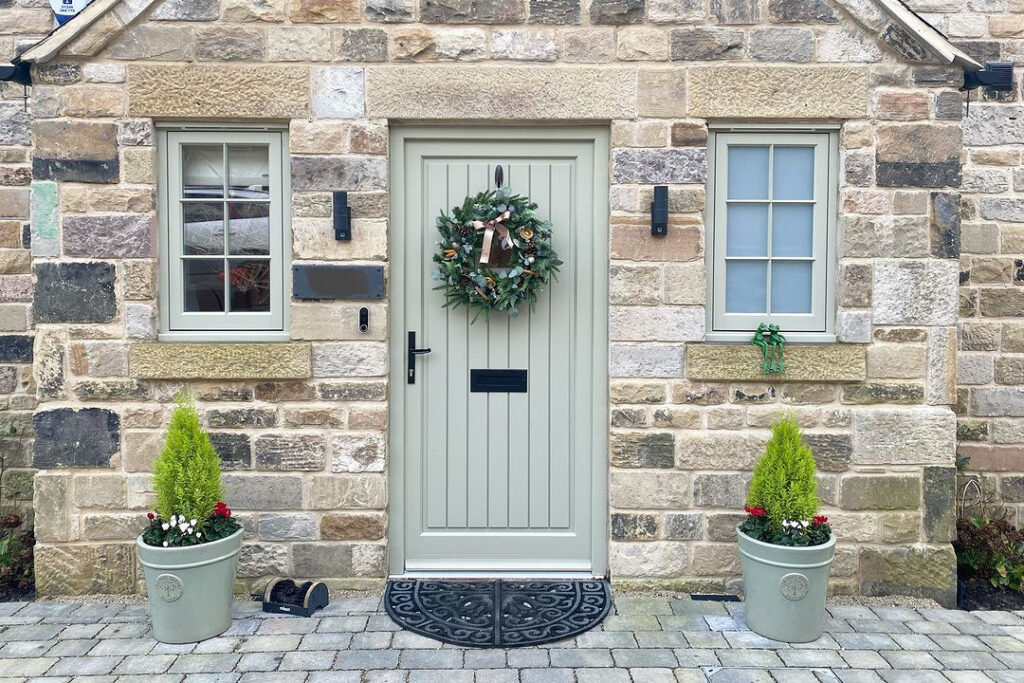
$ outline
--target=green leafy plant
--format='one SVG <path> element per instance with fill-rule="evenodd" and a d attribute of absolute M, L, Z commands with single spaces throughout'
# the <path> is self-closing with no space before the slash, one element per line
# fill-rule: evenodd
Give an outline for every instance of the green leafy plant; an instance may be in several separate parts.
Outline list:
<path fill-rule="evenodd" d="M 820 505 L 816 492 L 816 465 L 810 448 L 803 443 L 800 427 L 793 418 L 787 416 L 775 423 L 764 453 L 755 466 L 745 508 L 748 517 L 741 526 L 741 531 L 758 540 L 779 545 L 796 546 L 816 545 L 827 542 L 831 536 L 831 529 L 826 516 L 816 515 Z"/>
<path fill-rule="evenodd" d="M 957 520 L 957 539 L 954 545 L 959 566 L 966 568 L 965 574 L 969 577 L 976 577 L 988 581 L 993 587 L 1019 591 L 1024 585 L 1024 530 L 1018 529 L 1004 519 L 971 518 Z"/>
<path fill-rule="evenodd" d="M 149 513 L 150 525 L 143 535 L 143 541 L 151 545 L 168 547 L 194 545 L 219 539 L 234 533 L 240 526 L 231 516 L 231 512 L 221 500 L 223 493 L 220 470 L 220 459 L 210 440 L 209 435 L 202 429 L 194 403 L 187 393 L 183 392 L 178 395 L 161 453 L 154 466 L 154 486 L 156 493 L 156 514 Z"/>

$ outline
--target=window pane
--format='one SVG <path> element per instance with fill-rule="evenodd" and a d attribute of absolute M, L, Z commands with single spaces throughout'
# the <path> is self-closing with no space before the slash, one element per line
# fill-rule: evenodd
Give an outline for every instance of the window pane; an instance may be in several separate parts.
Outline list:
<path fill-rule="evenodd" d="M 182 212 L 184 227 L 184 253 L 188 255 L 222 255 L 224 250 L 223 202 L 182 202 Z"/>
<path fill-rule="evenodd" d="M 813 204 L 773 204 L 772 256 L 791 256 L 808 257 L 813 255 Z"/>
<path fill-rule="evenodd" d="M 234 255 L 270 255 L 270 204 L 263 202 L 230 202 L 228 206 L 229 216 L 228 226 L 229 232 L 229 245 L 230 253 Z"/>
<path fill-rule="evenodd" d="M 811 313 L 812 299 L 812 263 L 808 261 L 788 262 L 777 262 L 772 263 L 772 313 Z"/>
<path fill-rule="evenodd" d="M 232 145 L 228 147 L 229 153 L 229 183 L 231 196 L 238 198 L 249 198 L 256 199 L 269 198 L 269 148 L 265 145 Z"/>
<path fill-rule="evenodd" d="M 726 255 L 731 257 L 740 256 L 767 256 L 767 226 L 768 204 L 728 204 L 727 209 L 727 216 Z"/>
<path fill-rule="evenodd" d="M 764 313 L 766 308 L 767 266 L 765 261 L 728 261 L 726 265 L 726 313 Z"/>
<path fill-rule="evenodd" d="M 813 199 L 814 163 L 814 147 L 790 147 L 776 146 L 774 150 L 773 187 L 773 199 Z"/>
<path fill-rule="evenodd" d="M 187 259 L 183 261 L 184 274 L 185 304 L 184 308 L 186 312 L 222 312 L 224 308 L 224 288 L 223 271 L 224 263 L 223 259 Z"/>
<path fill-rule="evenodd" d="M 221 145 L 182 145 L 183 185 L 183 198 L 216 198 L 223 197 L 224 166 L 223 159 L 223 150 Z"/>
<path fill-rule="evenodd" d="M 239 260 L 233 259 L 229 261 L 230 275 L 230 310 L 236 312 L 265 312 L 270 310 L 270 260 Z"/>
<path fill-rule="evenodd" d="M 727 199 L 768 199 L 768 170 L 769 148 L 765 146 L 730 146 L 728 152 L 728 184 Z"/>

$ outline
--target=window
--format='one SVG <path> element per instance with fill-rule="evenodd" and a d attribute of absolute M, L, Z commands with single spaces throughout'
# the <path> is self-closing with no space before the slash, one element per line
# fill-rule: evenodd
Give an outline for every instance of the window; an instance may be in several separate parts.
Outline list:
<path fill-rule="evenodd" d="M 778 324 L 784 334 L 793 333 L 805 340 L 830 340 L 833 329 L 835 261 L 836 144 L 834 132 L 715 132 L 712 139 L 708 221 L 710 315 L 709 340 L 747 341 L 761 322 Z"/>
<path fill-rule="evenodd" d="M 245 130 L 167 131 L 161 132 L 161 193 L 162 257 L 161 286 L 162 336 L 207 338 L 245 332 L 245 339 L 265 339 L 285 337 L 285 291 L 286 265 L 285 217 L 286 177 L 283 171 L 287 151 L 283 131 Z"/>

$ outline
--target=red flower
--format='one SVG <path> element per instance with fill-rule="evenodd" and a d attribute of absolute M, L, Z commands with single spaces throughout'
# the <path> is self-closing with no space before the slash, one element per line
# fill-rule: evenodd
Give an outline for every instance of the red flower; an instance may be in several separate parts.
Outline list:
<path fill-rule="evenodd" d="M 762 508 L 758 507 L 753 507 L 745 506 L 744 508 L 747 513 L 752 516 L 757 517 L 763 517 L 767 515 L 766 511 Z"/>
<path fill-rule="evenodd" d="M 818 515 L 812 518 L 812 522 L 814 526 L 819 526 L 828 523 L 828 517 L 823 515 Z"/>
<path fill-rule="evenodd" d="M 154 521 L 155 517 L 154 513 L 150 512 L 147 514 L 148 519 L 152 521 L 153 519 Z"/>
<path fill-rule="evenodd" d="M 214 511 L 214 515 L 218 517 L 229 518 L 231 517 L 231 511 L 226 504 L 222 502 L 218 502 L 215 507 Z"/>

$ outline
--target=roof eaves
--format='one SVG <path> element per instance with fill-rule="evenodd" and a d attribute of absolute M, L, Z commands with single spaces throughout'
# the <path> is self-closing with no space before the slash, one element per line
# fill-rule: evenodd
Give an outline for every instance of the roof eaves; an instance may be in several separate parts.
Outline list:
<path fill-rule="evenodd" d="M 969 71 L 983 70 L 985 66 L 954 45 L 945 35 L 916 13 L 900 0 L 875 0 L 898 24 L 931 50 L 935 55 L 947 64 L 956 64 Z"/>
<path fill-rule="evenodd" d="M 84 10 L 70 20 L 54 29 L 51 33 L 19 55 L 17 61 L 40 64 L 48 62 L 58 55 L 60 51 L 81 35 L 91 26 L 111 11 L 122 0 L 93 0 Z"/>

